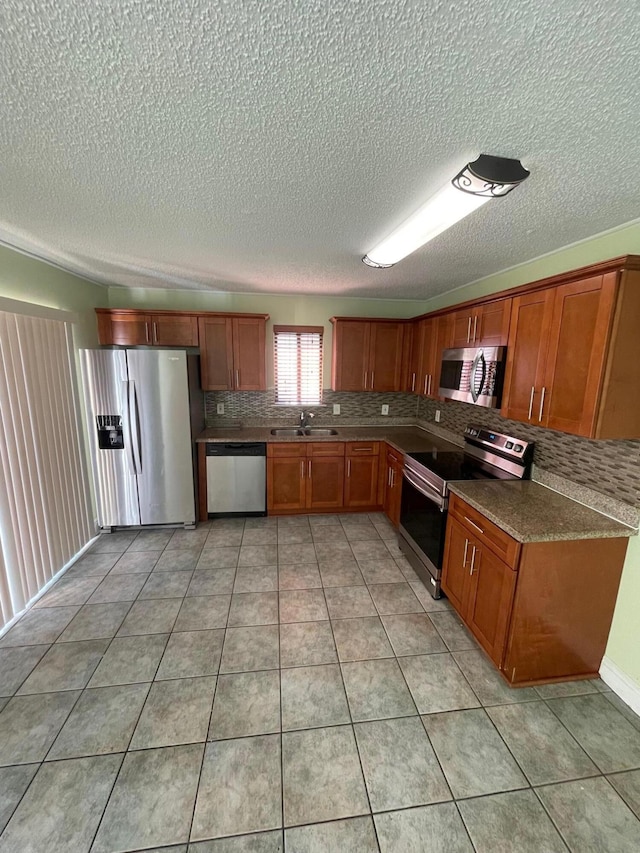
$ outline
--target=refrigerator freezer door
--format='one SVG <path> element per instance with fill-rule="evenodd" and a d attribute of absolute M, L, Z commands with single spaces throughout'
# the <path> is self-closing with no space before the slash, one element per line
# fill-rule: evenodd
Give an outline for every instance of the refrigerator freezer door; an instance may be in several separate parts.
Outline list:
<path fill-rule="evenodd" d="M 156 349 L 127 350 L 130 407 L 132 414 L 132 431 L 135 447 L 135 463 L 138 470 L 138 484 L 141 524 L 195 523 L 195 507 L 186 352 L 178 350 Z"/>
<path fill-rule="evenodd" d="M 88 437 L 95 490 L 98 523 L 100 527 L 140 525 L 137 479 L 131 437 L 131 426 L 127 405 L 128 376 L 125 351 L 119 350 L 105 350 L 89 349 L 80 352 Z"/>

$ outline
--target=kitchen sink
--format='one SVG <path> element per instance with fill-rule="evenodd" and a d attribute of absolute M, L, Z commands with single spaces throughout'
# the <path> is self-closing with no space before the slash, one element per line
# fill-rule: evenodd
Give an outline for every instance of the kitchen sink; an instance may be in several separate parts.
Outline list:
<path fill-rule="evenodd" d="M 272 435 L 277 436 L 304 436 L 305 432 L 301 429 L 297 428 L 275 428 L 270 431 Z"/>
<path fill-rule="evenodd" d="M 331 436 L 339 434 L 336 429 L 328 428 L 319 428 L 307 428 L 304 430 L 304 434 L 310 436 Z"/>

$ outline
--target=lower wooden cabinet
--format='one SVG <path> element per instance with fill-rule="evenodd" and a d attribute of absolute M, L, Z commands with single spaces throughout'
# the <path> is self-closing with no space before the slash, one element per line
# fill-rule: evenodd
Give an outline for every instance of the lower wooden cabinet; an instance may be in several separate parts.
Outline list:
<path fill-rule="evenodd" d="M 519 543 L 454 494 L 450 500 L 442 578 L 442 588 L 461 618 L 509 683 L 519 685 L 596 676 L 606 647 L 628 540 L 623 538 Z"/>
<path fill-rule="evenodd" d="M 452 518 L 448 522 L 446 551 L 445 552 L 446 580 L 443 572 L 443 589 L 474 635 L 497 666 L 501 665 L 505 646 L 506 634 L 516 582 L 517 572 L 500 559 L 462 524 Z"/>
<path fill-rule="evenodd" d="M 328 511 L 346 508 L 373 508 L 377 506 L 379 443 L 375 442 L 309 442 L 282 442 L 267 445 L 267 508 L 269 513 L 282 514 L 309 511 Z"/>
<path fill-rule="evenodd" d="M 377 505 L 379 453 L 379 442 L 353 442 L 346 445 L 346 474 L 345 483 L 344 506 L 348 508 L 369 508 Z"/>
<path fill-rule="evenodd" d="M 383 510 L 391 522 L 395 527 L 399 526 L 400 518 L 401 496 L 403 469 L 403 459 L 402 454 L 387 446 L 385 457 L 384 473 L 385 477 L 384 482 Z"/>

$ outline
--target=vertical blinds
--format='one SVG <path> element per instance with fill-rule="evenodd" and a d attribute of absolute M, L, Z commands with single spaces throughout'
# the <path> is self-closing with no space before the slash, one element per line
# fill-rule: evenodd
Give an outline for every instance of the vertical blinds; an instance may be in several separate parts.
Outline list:
<path fill-rule="evenodd" d="M 305 326 L 274 326 L 275 389 L 275 403 L 304 404 L 319 404 L 322 400 L 323 327 Z"/>
<path fill-rule="evenodd" d="M 25 607 L 30 600 L 86 543 L 92 534 L 91 513 L 76 406 L 70 339 L 71 329 L 67 322 L 0 312 L 0 628 Z"/>

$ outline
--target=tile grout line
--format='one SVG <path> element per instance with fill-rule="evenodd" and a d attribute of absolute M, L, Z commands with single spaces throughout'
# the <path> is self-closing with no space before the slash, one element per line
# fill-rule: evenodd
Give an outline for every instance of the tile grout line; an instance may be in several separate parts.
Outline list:
<path fill-rule="evenodd" d="M 379 852 L 381 849 L 376 823 L 374 819 L 371 801 L 359 746 L 355 731 L 352 711 L 342 669 L 342 662 L 338 653 L 338 648 L 331 619 L 329 619 L 329 623 L 336 651 L 336 655 L 338 660 L 338 668 L 343 689 L 349 717 L 352 736 L 355 744 L 360 770 L 369 809 L 369 816 L 372 825 Z M 328 607 L 323 588 L 323 594 L 328 613 Z"/>

